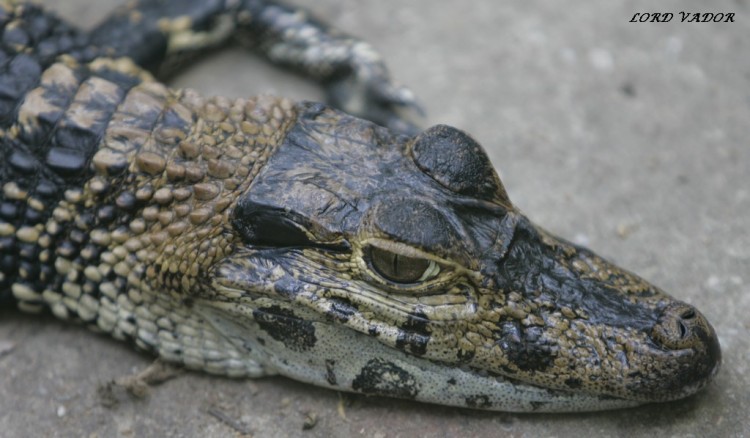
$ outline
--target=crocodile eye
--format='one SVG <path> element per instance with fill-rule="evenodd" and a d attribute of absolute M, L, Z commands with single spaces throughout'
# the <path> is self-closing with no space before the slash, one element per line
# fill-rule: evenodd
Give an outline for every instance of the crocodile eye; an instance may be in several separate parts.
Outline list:
<path fill-rule="evenodd" d="M 438 264 L 433 261 L 425 259 L 406 256 L 376 247 L 372 246 L 370 249 L 370 263 L 372 267 L 379 275 L 388 280 L 397 283 L 402 283 L 407 284 L 425 281 L 435 277 L 440 271 Z"/>

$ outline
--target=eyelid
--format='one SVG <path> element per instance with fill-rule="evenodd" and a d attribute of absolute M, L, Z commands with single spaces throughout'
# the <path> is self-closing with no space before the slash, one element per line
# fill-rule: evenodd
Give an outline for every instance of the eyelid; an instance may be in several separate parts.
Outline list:
<path fill-rule="evenodd" d="M 409 245 L 378 238 L 370 238 L 363 241 L 363 247 L 372 246 L 387 251 L 408 257 L 415 258 L 419 258 L 427 260 L 434 261 L 439 264 L 444 263 L 444 260 L 431 254 L 417 249 Z"/>
<path fill-rule="evenodd" d="M 428 267 L 422 275 L 418 280 L 418 282 L 422 282 L 430 280 L 435 277 L 441 272 L 441 268 L 439 264 L 430 259 Z"/>

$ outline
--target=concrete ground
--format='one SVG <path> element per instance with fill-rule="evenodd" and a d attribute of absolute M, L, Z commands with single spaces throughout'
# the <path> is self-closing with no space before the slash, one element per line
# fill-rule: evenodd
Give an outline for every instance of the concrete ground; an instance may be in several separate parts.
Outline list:
<path fill-rule="evenodd" d="M 0 436 L 232 436 L 246 432 L 258 437 L 295 436 L 439 437 L 468 436 L 750 436 L 750 207 L 750 7 L 746 0 L 704 2 L 697 0 L 567 2 L 474 0 L 470 2 L 376 0 L 310 2 L 318 16 L 373 43 L 385 55 L 396 79 L 411 86 L 427 109 L 425 124 L 448 123 L 472 133 L 489 151 L 513 200 L 535 221 L 558 234 L 587 245 L 701 309 L 719 332 L 724 354 L 724 367 L 715 382 L 699 395 L 683 401 L 619 411 L 569 415 L 522 415 L 480 412 L 383 399 L 344 395 L 276 377 L 254 381 L 221 379 L 190 372 L 153 389 L 148 397 L 139 401 L 121 395 L 110 401 L 98 390 L 108 381 L 144 368 L 152 359 L 119 343 L 76 326 L 6 310 L 0 312 Z M 220 53 L 178 78 L 173 85 L 194 87 L 208 94 L 249 95 L 270 90 L 296 98 L 319 98 L 319 91 L 293 76 L 281 74 L 238 49 Z M 80 26 L 90 26 L 108 11 L 114 1 L 45 1 Z M 679 11 L 735 12 L 735 23 L 679 23 Z M 630 23 L 634 12 L 674 12 L 671 23 Z"/>

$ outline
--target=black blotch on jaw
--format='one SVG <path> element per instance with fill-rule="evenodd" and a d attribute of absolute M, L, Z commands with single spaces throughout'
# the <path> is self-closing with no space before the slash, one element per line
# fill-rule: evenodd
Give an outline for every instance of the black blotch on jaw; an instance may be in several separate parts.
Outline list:
<path fill-rule="evenodd" d="M 564 383 L 568 388 L 573 389 L 577 389 L 581 387 L 582 385 L 582 381 L 578 378 L 574 378 L 572 377 L 565 380 Z"/>
<path fill-rule="evenodd" d="M 469 396 L 465 398 L 465 402 L 468 407 L 473 408 L 486 409 L 492 407 L 492 403 L 487 395 L 479 394 L 481 395 L 475 395 Z"/>
<path fill-rule="evenodd" d="M 426 353 L 428 343 L 430 338 L 430 334 L 427 328 L 428 322 L 427 316 L 422 313 L 417 312 L 409 314 L 407 321 L 399 332 L 396 342 L 396 348 L 420 357 Z"/>
<path fill-rule="evenodd" d="M 326 373 L 326 380 L 330 385 L 335 386 L 337 385 L 337 379 L 335 373 L 335 360 L 325 359 Z"/>
<path fill-rule="evenodd" d="M 535 327 L 522 328 L 516 321 L 504 323 L 501 329 L 496 333 L 497 337 L 497 342 L 512 365 L 519 370 L 524 371 L 543 371 L 549 368 L 553 363 L 555 354 L 553 346 L 545 344 L 542 340 L 542 329 Z"/>
<path fill-rule="evenodd" d="M 288 348 L 294 351 L 303 352 L 308 350 L 314 347 L 317 341 L 313 324 L 298 317 L 291 310 L 283 308 L 279 306 L 273 305 L 273 306 L 257 308 L 253 312 L 253 316 L 260 328 L 266 332 L 275 340 L 281 342 Z"/>
<path fill-rule="evenodd" d="M 411 374 L 394 364 L 379 358 L 369 360 L 358 376 L 352 381 L 352 390 L 366 394 L 409 399 L 413 399 L 418 395 L 420 388 L 415 378 Z"/>
<path fill-rule="evenodd" d="M 467 350 L 459 349 L 457 353 L 457 359 L 458 359 L 460 363 L 467 363 L 471 361 L 475 356 L 475 351 L 471 350 Z"/>
<path fill-rule="evenodd" d="M 327 313 L 328 316 L 335 321 L 340 322 L 347 322 L 351 316 L 358 312 L 358 310 L 349 300 L 341 298 L 330 298 L 329 301 L 331 303 L 331 307 Z"/>

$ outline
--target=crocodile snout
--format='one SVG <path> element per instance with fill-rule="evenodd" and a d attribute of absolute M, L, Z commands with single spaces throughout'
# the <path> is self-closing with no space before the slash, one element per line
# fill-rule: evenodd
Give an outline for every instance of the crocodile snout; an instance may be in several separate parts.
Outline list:
<path fill-rule="evenodd" d="M 652 330 L 651 335 L 656 344 L 674 355 L 676 359 L 682 362 L 689 362 L 689 375 L 681 374 L 676 374 L 674 384 L 675 388 L 681 385 L 688 386 L 693 382 L 705 382 L 718 371 L 721 361 L 721 350 L 716 332 L 704 316 L 694 307 L 682 302 L 677 301 L 670 304 L 663 309 Z"/>
<path fill-rule="evenodd" d="M 679 350 L 689 348 L 709 351 L 714 350 L 718 351 L 718 342 L 715 332 L 704 316 L 692 306 L 681 302 L 674 302 L 664 308 L 652 330 L 652 337 L 662 347 L 669 350 Z"/>

